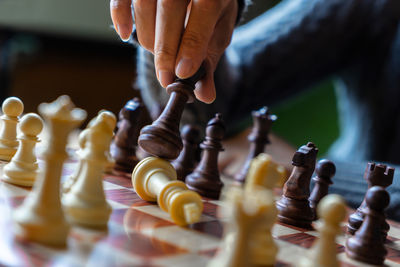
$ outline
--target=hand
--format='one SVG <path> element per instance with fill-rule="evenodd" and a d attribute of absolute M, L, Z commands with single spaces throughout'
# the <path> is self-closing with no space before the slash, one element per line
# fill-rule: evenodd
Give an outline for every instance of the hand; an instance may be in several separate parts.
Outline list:
<path fill-rule="evenodd" d="M 134 11 L 138 40 L 143 47 L 154 54 L 157 78 L 164 88 L 173 81 L 175 74 L 180 78 L 187 78 L 193 75 L 204 60 L 207 71 L 206 76 L 196 84 L 195 94 L 198 99 L 209 104 L 215 99 L 215 88 L 213 74 L 220 58 L 225 49 L 229 45 L 237 16 L 238 8 L 237 0 L 133 0 Z M 132 31 L 131 0 L 110 0 L 111 15 L 115 28 L 120 36 L 124 40 L 128 39 Z"/>

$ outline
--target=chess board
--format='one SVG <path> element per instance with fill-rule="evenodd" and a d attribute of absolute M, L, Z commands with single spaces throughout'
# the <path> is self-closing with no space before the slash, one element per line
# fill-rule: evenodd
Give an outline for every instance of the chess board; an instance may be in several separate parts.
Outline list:
<path fill-rule="evenodd" d="M 168 214 L 160 210 L 156 204 L 147 202 L 140 199 L 133 189 L 129 177 L 120 175 L 104 175 L 104 187 L 107 198 L 113 210 L 108 226 L 108 232 L 91 230 L 77 227 L 73 227 L 70 233 L 67 249 L 56 249 L 33 243 L 15 240 L 13 233 L 12 213 L 23 201 L 29 192 L 29 188 L 19 187 L 0 181 L 0 207 L 2 216 L 0 216 L 0 265 L 11 266 L 190 266 L 206 266 L 208 261 L 217 253 L 223 233 L 223 222 L 225 218 L 219 217 L 217 210 L 221 202 L 208 199 L 204 199 L 204 210 L 201 221 L 187 227 L 176 226 L 170 219 Z M 279 247 L 278 260 L 275 266 L 291 266 L 299 260 L 307 251 L 318 236 L 317 232 L 277 223 L 273 229 L 273 235 Z M 391 226 L 387 244 L 388 254 L 386 262 L 386 266 L 400 266 L 400 223 L 390 222 Z M 342 266 L 369 266 L 347 258 L 344 252 L 345 234 L 337 239 L 338 256 Z M 64 165 L 63 181 L 74 171 L 77 161 L 70 160 Z"/>

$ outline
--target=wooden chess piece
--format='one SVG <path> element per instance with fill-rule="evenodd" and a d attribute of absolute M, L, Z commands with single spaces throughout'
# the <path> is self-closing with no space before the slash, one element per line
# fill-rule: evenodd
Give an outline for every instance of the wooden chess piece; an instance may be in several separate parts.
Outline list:
<path fill-rule="evenodd" d="M 225 222 L 223 239 L 221 248 L 216 256 L 209 262 L 208 267 L 233 266 L 237 267 L 246 266 L 272 266 L 275 264 L 278 248 L 271 234 L 271 229 L 275 223 L 277 213 L 274 198 L 272 192 L 267 189 L 258 188 L 246 193 L 242 188 L 236 187 L 231 187 L 226 193 L 222 212 L 226 213 L 228 218 Z M 257 242 L 258 247 L 254 242 L 255 235 L 264 241 L 261 243 Z M 259 232 L 260 229 L 266 230 Z M 261 228 L 262 225 L 266 226 Z"/>
<path fill-rule="evenodd" d="M 312 143 L 310 142 L 299 148 L 294 155 L 292 160 L 293 170 L 290 176 L 284 186 L 282 198 L 277 203 L 277 207 L 279 211 L 278 219 L 280 222 L 303 228 L 311 228 L 311 224 L 314 218 L 314 214 L 309 204 L 310 188 L 310 180 L 315 168 L 316 157 L 319 149 Z"/>
<path fill-rule="evenodd" d="M 308 255 L 300 260 L 300 266 L 305 267 L 339 267 L 340 265 L 337 256 L 337 249 L 336 236 L 342 233 L 341 223 L 346 215 L 346 204 L 342 197 L 334 194 L 330 194 L 323 198 L 318 205 L 318 216 L 322 219 L 315 225 L 319 233 L 319 237 L 308 253 Z"/>
<path fill-rule="evenodd" d="M 346 241 L 345 251 L 348 256 L 356 260 L 371 264 L 382 266 L 384 262 L 387 253 L 381 233 L 382 233 L 382 226 L 385 219 L 384 210 L 389 205 L 390 197 L 384 188 L 379 186 L 373 186 L 366 192 L 365 203 L 366 205 L 364 209 L 365 218 L 357 232 Z"/>
<path fill-rule="evenodd" d="M 110 149 L 112 157 L 115 160 L 114 169 L 122 172 L 131 173 L 134 167 L 139 161 L 139 160 L 136 154 L 137 144 L 137 140 L 139 136 L 140 130 L 144 124 L 144 106 L 139 98 L 135 98 L 128 101 L 124 107 L 121 110 L 119 114 L 118 128 Z"/>
<path fill-rule="evenodd" d="M 182 128 L 181 135 L 183 142 L 183 149 L 180 154 L 178 158 L 172 162 L 172 164 L 177 172 L 178 180 L 185 182 L 186 176 L 191 173 L 192 173 L 197 163 L 197 152 L 199 148 L 200 138 L 200 132 L 199 128 L 192 125 L 186 125 Z"/>
<path fill-rule="evenodd" d="M 21 135 L 18 137 L 20 144 L 16 153 L 9 163 L 4 166 L 3 173 L 4 171 L 3 180 L 7 182 L 18 185 L 31 187 L 36 180 L 39 170 L 35 149 L 36 144 L 40 141 L 38 137 L 43 128 L 43 121 L 40 116 L 34 113 L 28 113 L 21 118 L 20 127 Z"/>
<path fill-rule="evenodd" d="M 222 180 L 221 182 L 218 166 L 218 153 L 223 150 L 221 142 L 225 133 L 225 127 L 222 119 L 222 115 L 218 113 L 215 117 L 208 122 L 206 129 L 206 135 L 205 140 L 200 145 L 203 151 L 200 162 L 194 171 L 186 177 L 186 183 L 189 189 L 196 191 L 202 196 L 214 199 L 218 199 L 223 185 Z"/>
<path fill-rule="evenodd" d="M 183 145 L 180 135 L 179 126 L 184 107 L 186 102 L 192 102 L 194 99 L 194 91 L 196 82 L 203 78 L 205 74 L 205 68 L 203 64 L 201 66 L 195 75 L 187 79 L 176 79 L 174 83 L 170 84 L 166 89 L 170 96 L 168 103 L 158 119 L 154 121 L 151 125 L 146 126 L 141 130 L 138 142 L 140 147 L 149 154 L 166 159 L 172 160 L 178 157 Z"/>
<path fill-rule="evenodd" d="M 0 118 L 2 122 L 0 133 L 0 160 L 9 161 L 14 156 L 16 152 L 18 147 L 17 132 L 17 125 L 19 121 L 19 117 L 22 113 L 24 109 L 23 102 L 19 98 L 15 97 L 8 97 L 2 104 L 2 108 L 3 114 Z"/>
<path fill-rule="evenodd" d="M 41 115 L 45 120 L 48 125 L 47 129 L 50 131 L 48 135 L 49 139 L 46 149 L 42 155 L 44 164 L 31 192 L 22 205 L 16 210 L 14 218 L 16 226 L 15 230 L 18 237 L 47 245 L 56 246 L 65 246 L 70 227 L 65 218 L 60 199 L 60 182 L 62 171 L 64 161 L 68 158 L 68 154 L 65 149 L 70 132 L 81 124 L 86 117 L 86 113 L 83 109 L 74 108 L 73 104 L 68 96 L 62 96 L 52 103 L 41 103 L 38 108 Z"/>
<path fill-rule="evenodd" d="M 154 157 L 147 157 L 139 162 L 134 169 L 132 173 L 132 184 L 137 194 L 145 201 L 157 202 L 160 208 L 164 211 L 169 213 L 172 219 L 176 224 L 181 226 L 198 222 L 203 210 L 203 204 L 200 196 L 195 192 L 188 190 L 187 186 L 181 181 L 177 180 L 176 172 L 172 165 L 167 161 L 163 159 Z"/>
<path fill-rule="evenodd" d="M 314 187 L 312 191 L 309 199 L 310 205 L 315 215 L 315 219 L 317 219 L 317 215 L 316 211 L 319 201 L 328 194 L 329 185 L 333 184 L 332 179 L 336 172 L 336 168 L 335 164 L 331 161 L 326 159 L 321 159 L 317 164 L 315 171 L 317 175 L 312 179 L 315 183 Z"/>
<path fill-rule="evenodd" d="M 235 180 L 243 184 L 245 180 L 250 167 L 251 160 L 264 151 L 266 145 L 270 143 L 268 136 L 272 123 L 278 118 L 274 115 L 270 115 L 268 107 L 264 107 L 259 110 L 252 112 L 253 122 L 253 127 L 251 132 L 248 137 L 250 143 L 250 147 L 248 155 L 244 164 L 242 168 L 239 173 L 235 176 Z"/>
<path fill-rule="evenodd" d="M 87 227 L 98 228 L 106 228 L 112 210 L 110 206 L 107 202 L 103 187 L 103 172 L 109 160 L 107 156 L 116 122 L 115 114 L 105 111 L 97 116 L 95 122 L 88 128 L 83 131 L 83 141 L 85 144 L 79 155 L 81 170 L 78 174 L 76 181 L 72 186 L 68 193 L 63 196 L 63 206 L 69 222 L 73 224 L 80 225 Z"/>
<path fill-rule="evenodd" d="M 380 186 L 386 188 L 391 185 L 393 181 L 394 173 L 395 169 L 387 166 L 383 164 L 377 164 L 370 162 L 368 164 L 364 174 L 364 178 L 367 182 L 368 186 L 368 189 L 374 186 Z M 364 210 L 366 207 L 366 202 L 365 197 L 360 206 L 354 213 L 350 215 L 348 221 L 347 232 L 352 235 L 358 230 L 362 223 L 364 219 Z M 385 240 L 390 227 L 386 221 L 383 221 L 384 225 L 382 227 L 382 236 Z"/>

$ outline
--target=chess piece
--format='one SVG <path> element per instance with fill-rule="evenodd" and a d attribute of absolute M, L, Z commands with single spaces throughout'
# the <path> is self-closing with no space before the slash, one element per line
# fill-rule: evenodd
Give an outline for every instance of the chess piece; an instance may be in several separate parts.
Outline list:
<path fill-rule="evenodd" d="M 310 142 L 299 148 L 294 155 L 292 160 L 293 170 L 290 176 L 284 186 L 282 198 L 277 203 L 277 207 L 279 211 L 278 219 L 280 222 L 303 228 L 311 228 L 311 224 L 314 218 L 314 214 L 309 204 L 310 188 L 309 190 L 311 177 L 314 171 L 317 153 L 318 153 L 318 148 L 312 143 Z"/>
<path fill-rule="evenodd" d="M 158 119 L 153 122 L 152 124 L 145 127 L 141 130 L 138 142 L 141 148 L 152 155 L 170 160 L 177 158 L 183 146 L 179 130 L 179 125 L 183 111 L 186 102 L 192 102 L 194 98 L 193 90 L 195 89 L 195 85 L 205 74 L 205 69 L 203 64 L 201 66 L 195 75 L 187 79 L 176 79 L 174 83 L 170 84 L 166 89 L 170 96 L 168 103 Z"/>
<path fill-rule="evenodd" d="M 79 154 L 80 168 L 81 169 L 75 182 L 69 192 L 64 195 L 63 202 L 64 209 L 67 215 L 67 219 L 73 224 L 96 228 L 103 228 L 107 227 L 107 223 L 112 210 L 106 199 L 102 182 L 103 172 L 108 161 L 107 152 L 109 149 L 116 122 L 115 114 L 105 111 L 98 115 L 93 125 L 83 131 L 82 142 L 86 143 Z"/>
<path fill-rule="evenodd" d="M 16 152 L 18 147 L 17 134 L 17 125 L 19 121 L 18 117 L 22 114 L 24 107 L 23 103 L 19 98 L 15 97 L 9 97 L 3 102 L 2 107 L 3 114 L 0 118 L 2 120 L 2 124 L 0 132 L 0 160 L 9 161 L 14 156 Z"/>
<path fill-rule="evenodd" d="M 9 163 L 4 166 L 3 173 L 3 180 L 9 183 L 18 185 L 32 187 L 38 174 L 38 165 L 35 150 L 36 143 L 39 142 L 38 133 L 39 135 L 43 128 L 43 121 L 36 113 L 28 113 L 22 117 L 19 125 L 21 133 L 18 139 L 20 144 L 16 153 Z"/>
<path fill-rule="evenodd" d="M 187 186 L 181 181 L 177 180 L 177 175 L 175 170 L 169 162 L 160 158 L 148 157 L 139 162 L 135 167 L 132 173 L 132 183 L 137 194 L 145 201 L 157 202 L 160 208 L 164 211 L 169 213 L 174 223 L 181 226 L 198 222 L 202 213 L 203 208 L 203 204 L 200 196 L 195 192 L 188 190 Z"/>
<path fill-rule="evenodd" d="M 271 229 L 276 219 L 277 213 L 273 196 L 270 190 L 262 189 L 254 189 L 250 194 L 242 189 L 237 187 L 231 187 L 225 195 L 224 213 L 229 214 L 224 227 L 224 234 L 221 249 L 214 259 L 211 260 L 207 267 L 250 266 L 257 266 L 257 264 L 272 266 L 274 265 L 278 249 L 271 234 Z M 258 247 L 254 246 L 253 239 L 257 235 L 263 235 L 264 243 L 262 247 Z M 259 226 L 263 224 L 266 225 L 266 232 L 258 233 Z M 251 258 L 256 255 L 261 258 Z"/>
<path fill-rule="evenodd" d="M 337 251 L 336 236 L 342 233 L 341 224 L 346 215 L 346 204 L 341 196 L 332 194 L 323 198 L 317 208 L 318 210 L 318 216 L 321 218 L 316 227 L 319 233 L 319 239 L 314 243 L 307 256 L 300 261 L 300 266 L 309 267 L 339 267 L 340 265 L 337 256 Z"/>
<path fill-rule="evenodd" d="M 214 118 L 209 121 L 206 128 L 206 139 L 199 145 L 203 151 L 200 163 L 192 173 L 186 177 L 186 184 L 188 188 L 199 193 L 202 196 L 218 200 L 223 184 L 220 178 L 218 166 L 218 153 L 223 150 L 221 142 L 224 136 L 225 130 L 221 114 L 216 114 Z"/>
<path fill-rule="evenodd" d="M 319 201 L 328 194 L 329 185 L 333 184 L 332 179 L 336 172 L 336 168 L 335 164 L 331 161 L 326 159 L 323 159 L 318 162 L 316 167 L 316 171 L 315 171 L 317 175 L 313 178 L 312 178 L 315 183 L 314 187 L 312 191 L 309 199 L 310 205 L 315 215 L 315 219 L 317 219 L 317 215 L 316 211 Z"/>
<path fill-rule="evenodd" d="M 177 159 L 172 162 L 172 164 L 177 172 L 178 180 L 185 181 L 187 175 L 193 172 L 193 171 L 196 166 L 197 160 L 196 158 L 199 147 L 200 132 L 199 128 L 192 125 L 186 125 L 182 128 L 181 135 L 183 142 L 183 149 Z"/>
<path fill-rule="evenodd" d="M 395 169 L 385 165 L 372 163 L 368 163 L 368 164 L 364 174 L 364 178 L 367 182 L 369 188 L 376 186 L 380 186 L 386 188 L 392 184 Z M 358 230 L 362 223 L 364 219 L 364 210 L 366 207 L 366 202 L 364 197 L 364 199 L 360 206 L 354 213 L 350 215 L 348 221 L 347 232 L 352 235 Z M 386 221 L 383 221 L 384 225 L 382 227 L 382 236 L 385 240 L 390 227 Z"/>
<path fill-rule="evenodd" d="M 366 192 L 365 203 L 366 205 L 364 209 L 365 218 L 357 232 L 347 240 L 345 252 L 350 258 L 367 263 L 382 266 L 386 255 L 387 251 L 384 245 L 384 241 L 381 234 L 382 230 L 382 226 L 385 219 L 384 210 L 389 205 L 390 197 L 384 188 L 379 186 L 373 186 Z"/>
<path fill-rule="evenodd" d="M 250 143 L 250 147 L 248 155 L 246 160 L 242 168 L 239 173 L 235 176 L 235 180 L 241 183 L 245 181 L 248 171 L 250 167 L 251 160 L 264 151 L 266 145 L 270 143 L 268 136 L 272 123 L 278 118 L 274 115 L 270 115 L 269 111 L 267 107 L 262 107 L 260 110 L 252 112 L 253 122 L 253 127 L 251 132 L 248 137 Z"/>
<path fill-rule="evenodd" d="M 118 130 L 117 131 L 113 142 L 111 146 L 111 153 L 112 157 L 115 161 L 114 169 L 118 171 L 124 172 L 131 173 L 134 167 L 139 161 L 139 160 L 136 154 L 137 144 L 137 140 L 141 129 L 144 124 L 143 117 L 144 110 L 144 106 L 138 97 L 128 101 L 124 107 L 121 110 L 119 114 Z"/>
<path fill-rule="evenodd" d="M 62 96 L 52 103 L 41 103 L 38 108 L 41 115 L 45 120 L 48 125 L 49 134 L 49 138 L 46 149 L 42 155 L 44 162 L 43 167 L 36 180 L 33 189 L 20 207 L 16 211 L 14 215 L 16 235 L 21 238 L 51 246 L 65 246 L 67 237 L 69 230 L 69 224 L 66 222 L 60 200 L 60 180 L 64 161 L 67 159 L 68 155 L 65 149 L 69 134 L 73 129 L 80 125 L 87 115 L 85 111 L 74 107 L 68 96 Z"/>
<path fill-rule="evenodd" d="M 283 179 L 282 177 L 286 176 L 286 171 L 284 167 L 275 163 L 270 155 L 263 153 L 261 153 L 251 161 L 250 169 L 249 169 L 245 183 L 245 190 L 250 191 L 256 187 L 262 187 L 266 189 L 273 190 L 274 187 L 279 180 Z"/>

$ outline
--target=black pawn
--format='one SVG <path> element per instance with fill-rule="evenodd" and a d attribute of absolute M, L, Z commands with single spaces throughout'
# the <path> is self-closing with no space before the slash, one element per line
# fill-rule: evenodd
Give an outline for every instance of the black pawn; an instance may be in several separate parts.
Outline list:
<path fill-rule="evenodd" d="M 178 180 L 185 181 L 186 176 L 191 173 L 192 173 L 197 163 L 197 153 L 199 148 L 200 138 L 200 132 L 199 128 L 192 125 L 185 125 L 181 131 L 181 135 L 183 143 L 183 149 L 177 159 L 174 161 L 172 163 L 177 173 Z"/>
<path fill-rule="evenodd" d="M 264 152 L 265 146 L 270 143 L 268 136 L 272 123 L 278 118 L 274 115 L 270 115 L 269 111 L 267 107 L 264 107 L 259 110 L 252 112 L 253 122 L 253 127 L 251 132 L 248 137 L 250 143 L 250 147 L 248 155 L 246 160 L 240 172 L 235 176 L 235 180 L 241 183 L 244 183 L 248 173 L 252 159 L 259 155 L 260 153 Z"/>
<path fill-rule="evenodd" d="M 136 154 L 137 145 L 137 141 L 140 131 L 141 126 L 145 125 L 144 106 L 138 97 L 128 101 L 124 107 L 120 111 L 119 116 L 118 129 L 110 149 L 110 153 L 115 161 L 114 170 L 130 173 L 133 169 L 139 160 Z"/>
<path fill-rule="evenodd" d="M 225 133 L 225 128 L 221 114 L 216 114 L 215 118 L 211 119 L 208 123 L 206 129 L 206 135 L 205 140 L 200 145 L 203 151 L 201 159 L 199 164 L 194 171 L 194 172 L 186 177 L 186 184 L 188 188 L 197 192 L 202 196 L 214 199 L 218 199 L 223 185 L 222 180 L 221 182 L 218 166 L 218 153 L 223 150 L 221 142 Z"/>
<path fill-rule="evenodd" d="M 364 174 L 364 178 L 367 182 L 368 186 L 368 189 L 374 186 L 380 186 L 386 188 L 392 184 L 394 173 L 394 168 L 388 167 L 386 165 L 373 163 L 369 162 Z M 366 203 L 365 198 L 360 206 L 354 213 L 349 216 L 347 232 L 352 235 L 358 230 L 362 223 L 364 219 L 364 210 L 366 207 Z M 385 239 L 390 228 L 389 224 L 388 224 L 384 220 L 382 228 L 382 237 Z"/>
<path fill-rule="evenodd" d="M 299 148 L 294 155 L 292 160 L 293 170 L 290 176 L 284 186 L 283 190 L 283 194 L 281 198 L 277 203 L 277 208 L 279 212 L 278 219 L 280 222 L 303 228 L 307 228 L 312 229 L 311 225 L 314 218 L 314 214 L 310 206 L 308 198 L 310 197 L 310 185 L 311 177 L 314 171 L 318 149 L 313 143 L 310 142 Z"/>
<path fill-rule="evenodd" d="M 365 217 L 361 226 L 354 236 L 349 238 L 346 243 L 346 253 L 350 258 L 367 263 L 375 265 L 382 265 L 385 259 L 387 252 L 381 235 L 383 222 L 385 221 L 384 211 L 389 204 L 390 200 L 390 196 L 383 187 L 377 186 L 372 186 L 367 192 L 365 200 L 366 200 L 366 206 L 364 210 Z"/>
<path fill-rule="evenodd" d="M 317 164 L 315 171 L 317 175 L 312 179 L 315 183 L 309 199 L 311 209 L 314 211 L 315 219 L 317 218 L 316 214 L 316 210 L 317 206 L 321 199 L 327 195 L 329 187 L 333 183 L 331 179 L 336 174 L 336 168 L 335 164 L 331 161 L 326 159 L 321 159 Z"/>

